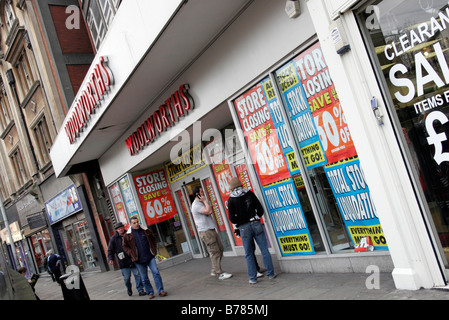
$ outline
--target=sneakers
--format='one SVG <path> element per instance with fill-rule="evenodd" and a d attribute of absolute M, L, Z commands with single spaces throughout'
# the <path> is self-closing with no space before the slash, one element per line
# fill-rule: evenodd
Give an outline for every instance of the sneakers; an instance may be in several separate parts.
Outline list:
<path fill-rule="evenodd" d="M 249 284 L 254 285 L 252 284 L 257 284 L 257 280 L 251 280 L 250 278 L 249 283 Z"/>
<path fill-rule="evenodd" d="M 259 272 L 257 272 L 257 278 L 260 278 L 264 276 L 265 275 Z"/>
<path fill-rule="evenodd" d="M 218 279 L 220 280 L 224 280 L 232 277 L 232 274 L 225 272 L 224 272 L 220 274 Z"/>

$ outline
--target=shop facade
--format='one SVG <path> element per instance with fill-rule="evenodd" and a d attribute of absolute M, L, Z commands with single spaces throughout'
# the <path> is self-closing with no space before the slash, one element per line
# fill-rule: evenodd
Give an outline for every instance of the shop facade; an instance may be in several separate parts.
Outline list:
<path fill-rule="evenodd" d="M 201 6 L 196 2 L 170 1 L 158 7 L 142 0 L 122 4 L 92 68 L 92 76 L 85 79 L 86 93 L 81 92 L 65 122 L 66 130 L 59 135 L 51 154 L 57 175 L 66 175 L 74 165 L 97 159 L 118 220 L 127 225 L 131 216 L 138 216 L 142 224 L 151 228 L 158 240 L 158 259 L 165 263 L 205 257 L 207 253 L 199 238 L 190 210 L 193 186 L 201 185 L 213 207 L 217 229 L 225 248 L 225 255 L 244 255 L 244 249 L 227 216 L 227 200 L 230 193 L 228 181 L 236 176 L 262 200 L 265 209 L 264 222 L 271 252 L 277 257 L 283 272 L 366 272 L 368 266 L 375 266 L 381 271 L 393 273 L 398 288 L 432 287 L 445 284 L 435 252 L 427 252 L 425 263 L 410 265 L 415 255 L 403 244 L 411 234 L 393 234 L 404 207 L 397 215 L 393 208 L 417 198 L 404 195 L 404 187 L 387 180 L 379 182 L 386 175 L 373 175 L 383 167 L 373 160 L 372 148 L 376 145 L 354 118 L 354 96 L 363 82 L 347 87 L 338 84 L 347 81 L 338 71 L 340 56 L 329 43 L 329 29 L 313 24 L 321 14 L 327 16 L 325 3 L 320 1 L 301 2 L 301 15 L 294 19 L 288 18 L 282 4 L 263 0 L 226 3 L 211 1 Z M 118 46 L 124 28 L 134 33 L 136 42 L 128 40 L 129 48 Z M 410 245 L 431 245 L 433 239 L 421 233 Z M 137 9 L 150 14 L 149 20 L 130 19 Z M 147 21 L 152 21 L 152 29 L 162 32 L 149 32 Z M 412 187 L 407 175 L 401 181 Z M 198 18 L 199 24 L 189 24 L 192 18 Z M 160 12 L 156 19 L 150 19 L 154 11 Z M 393 177 L 391 166 L 387 166 L 388 176 Z"/>

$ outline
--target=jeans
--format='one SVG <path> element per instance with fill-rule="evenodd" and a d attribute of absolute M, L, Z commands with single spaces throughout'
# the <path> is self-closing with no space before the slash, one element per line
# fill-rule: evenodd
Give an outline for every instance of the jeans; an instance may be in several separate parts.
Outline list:
<path fill-rule="evenodd" d="M 258 221 L 250 222 L 239 226 L 240 234 L 243 244 L 245 251 L 245 257 L 247 265 L 248 273 L 251 281 L 257 281 L 257 273 L 256 260 L 254 254 L 254 239 L 259 247 L 262 254 L 263 260 L 264 265 L 267 270 L 267 276 L 269 277 L 274 276 L 274 269 L 272 261 L 271 255 L 268 250 L 268 246 L 264 230 L 262 224 Z"/>
<path fill-rule="evenodd" d="M 131 281 L 131 272 L 133 273 L 136 283 L 136 287 L 138 291 L 138 292 L 142 292 L 144 288 L 143 285 L 140 275 L 140 274 L 137 268 L 124 268 L 120 269 L 126 286 L 128 290 L 132 290 Z"/>
<path fill-rule="evenodd" d="M 152 258 L 147 264 L 143 264 L 135 263 L 136 266 L 139 271 L 141 277 L 147 294 L 150 295 L 150 294 L 154 294 L 154 291 L 149 279 L 148 275 L 148 271 L 147 268 L 149 268 L 152 272 L 156 288 L 157 288 L 159 294 L 164 291 L 162 280 L 156 263 L 156 259 Z"/>

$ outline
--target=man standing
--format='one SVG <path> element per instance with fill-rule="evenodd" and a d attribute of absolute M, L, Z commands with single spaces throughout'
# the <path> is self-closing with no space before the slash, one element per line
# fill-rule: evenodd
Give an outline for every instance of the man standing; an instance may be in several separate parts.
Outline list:
<path fill-rule="evenodd" d="M 139 271 L 146 291 L 149 296 L 149 300 L 155 298 L 153 287 L 152 288 L 148 275 L 148 269 L 149 267 L 153 275 L 154 281 L 160 297 L 164 297 L 168 294 L 164 290 L 162 280 L 157 266 L 155 257 L 157 254 L 157 244 L 153 233 L 148 229 L 141 227 L 137 217 L 133 217 L 130 219 L 131 227 L 124 236 L 123 245 L 124 251 L 129 255 Z"/>
<path fill-rule="evenodd" d="M 60 264 L 61 258 L 58 254 L 54 254 L 50 249 L 47 253 L 47 261 L 48 271 L 53 274 L 58 284 L 60 285 L 60 279 L 61 275 Z"/>
<path fill-rule="evenodd" d="M 221 267 L 221 260 L 223 256 L 224 247 L 218 234 L 215 228 L 215 224 L 212 217 L 213 210 L 206 198 L 203 190 L 201 186 L 196 186 L 193 191 L 195 198 L 192 204 L 192 212 L 199 235 L 200 239 L 204 242 L 208 249 L 212 265 L 211 275 L 213 276 L 218 275 L 219 280 L 224 280 L 232 277 L 232 274 L 224 272 Z"/>
<path fill-rule="evenodd" d="M 122 245 L 123 241 L 123 237 L 125 233 L 125 229 L 123 224 L 120 222 L 115 225 L 116 232 L 111 238 L 108 247 L 108 264 L 113 265 L 114 256 L 117 256 L 118 264 L 122 274 L 129 297 L 132 295 L 131 272 L 133 273 L 136 283 L 136 287 L 139 293 L 139 296 L 142 296 L 146 294 L 144 290 L 141 278 L 139 272 L 131 259 L 131 257 L 124 252 Z"/>
<path fill-rule="evenodd" d="M 245 251 L 245 256 L 248 272 L 250 278 L 249 283 L 253 284 L 257 283 L 257 271 L 256 262 L 254 254 L 254 239 L 261 251 L 265 267 L 267 270 L 267 276 L 271 279 L 276 278 L 271 256 L 268 250 L 268 246 L 264 230 L 260 220 L 264 212 L 262 205 L 252 191 L 242 188 L 242 184 L 238 178 L 235 177 L 230 180 L 230 187 L 232 191 L 228 203 L 229 218 L 232 223 L 237 225 L 239 229 Z"/>

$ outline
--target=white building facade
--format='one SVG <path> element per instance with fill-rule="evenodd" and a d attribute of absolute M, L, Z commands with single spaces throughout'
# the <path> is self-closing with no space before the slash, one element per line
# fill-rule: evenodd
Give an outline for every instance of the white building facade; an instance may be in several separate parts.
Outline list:
<path fill-rule="evenodd" d="M 399 29 L 391 26 L 396 20 L 390 15 L 408 8 L 400 5 L 391 10 L 378 3 L 359 1 L 299 1 L 300 15 L 294 18 L 286 16 L 286 4 L 268 0 L 246 1 L 157 1 L 129 0 L 121 4 L 51 151 L 52 159 L 57 176 L 64 176 L 92 161 L 97 161 L 118 219 L 126 224 L 131 216 L 136 215 L 157 234 L 160 263 L 204 257 L 207 252 L 199 240 L 190 209 L 193 186 L 202 185 L 213 207 L 217 228 L 225 248 L 225 255 L 244 255 L 243 247 L 227 217 L 226 203 L 230 192 L 228 182 L 235 175 L 262 200 L 265 208 L 264 223 L 271 249 L 284 272 L 364 272 L 374 264 L 380 271 L 391 272 L 399 289 L 419 289 L 445 286 L 447 261 L 445 254 L 444 193 L 437 198 L 433 193 L 444 188 L 432 188 L 425 171 L 419 180 L 420 167 L 432 159 L 413 157 L 402 133 L 411 129 L 411 123 L 403 124 L 395 112 L 408 106 L 415 107 L 410 83 L 403 77 L 411 67 L 400 60 L 398 43 L 416 54 L 431 29 L 423 30 L 421 39 L 402 38 Z M 434 105 L 445 98 L 444 89 L 447 65 L 433 73 L 422 58 L 419 63 L 426 72 L 418 69 L 416 95 L 423 101 L 423 94 L 435 97 Z M 392 41 L 385 32 L 384 48 L 389 64 L 376 60 L 383 22 L 400 37 Z M 444 50 L 436 45 L 435 60 L 444 61 Z M 383 75 L 385 68 L 393 68 L 391 85 Z M 426 10 L 436 17 L 445 4 Z M 435 133 L 433 142 L 445 141 L 443 133 Z M 432 22 L 431 17 L 414 23 Z M 390 98 L 399 97 L 400 107 Z M 439 207 L 441 220 L 434 218 Z M 444 124 L 440 113 L 434 118 Z M 409 139 L 421 139 L 410 134 Z"/>

